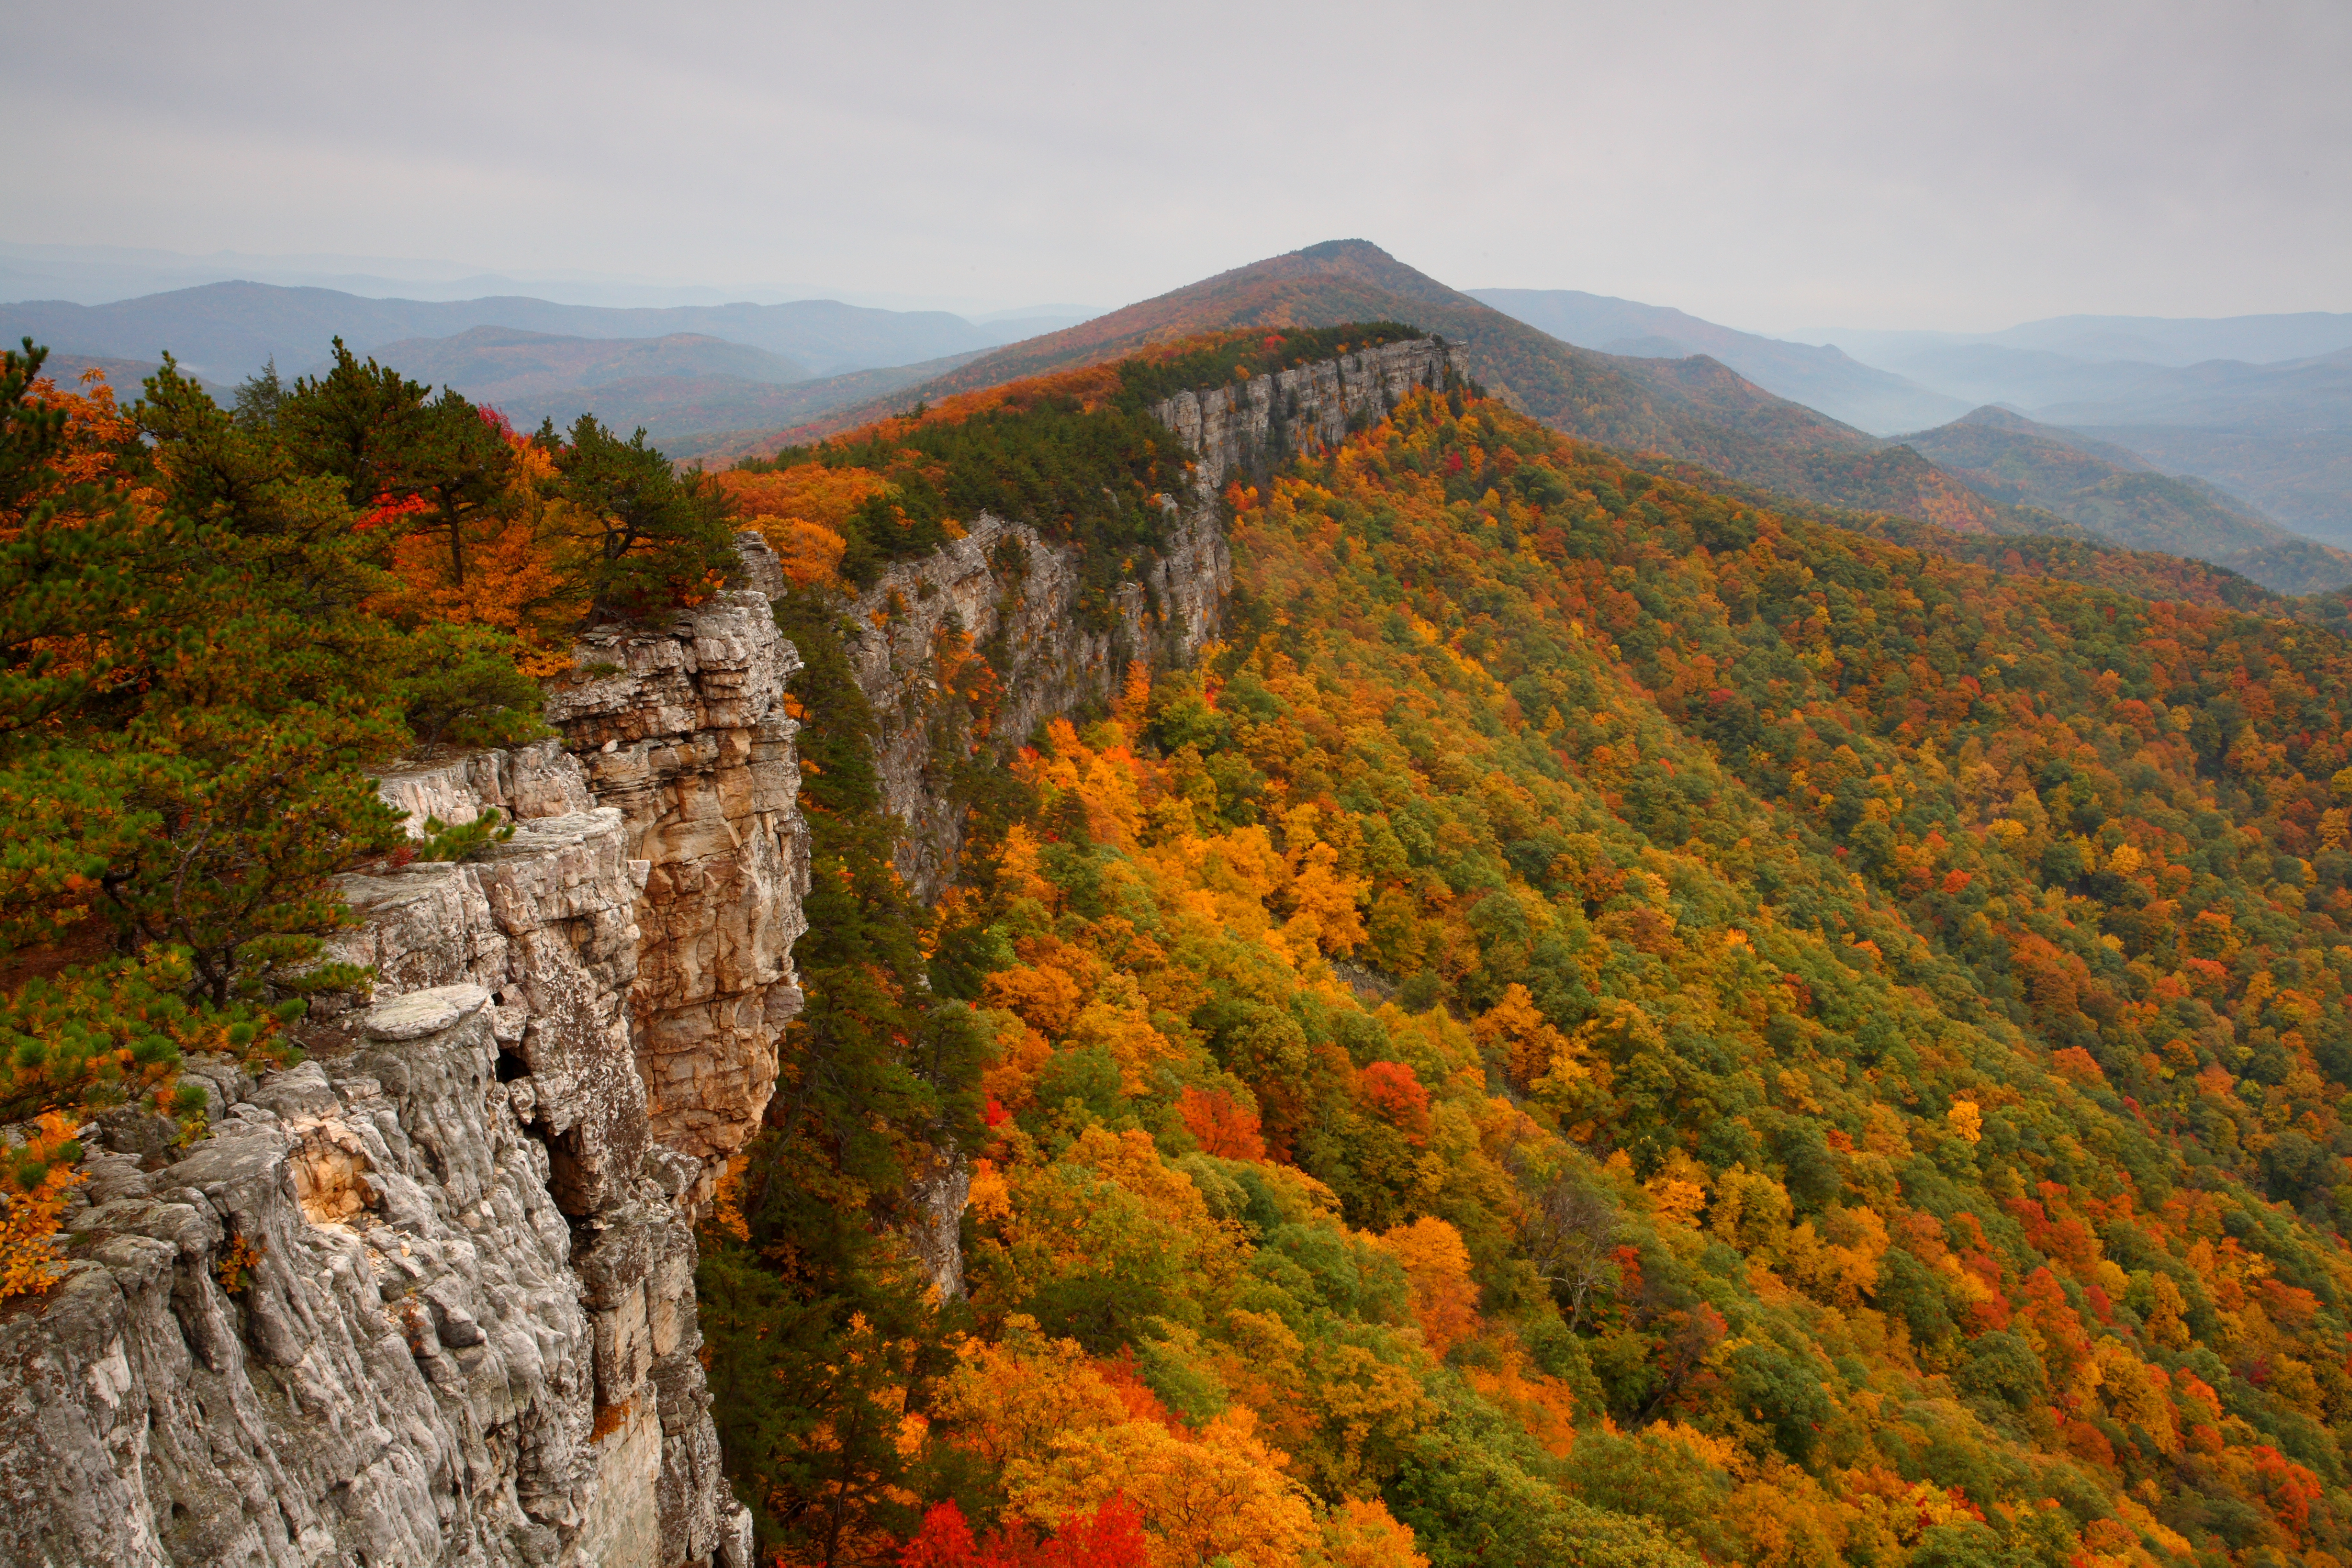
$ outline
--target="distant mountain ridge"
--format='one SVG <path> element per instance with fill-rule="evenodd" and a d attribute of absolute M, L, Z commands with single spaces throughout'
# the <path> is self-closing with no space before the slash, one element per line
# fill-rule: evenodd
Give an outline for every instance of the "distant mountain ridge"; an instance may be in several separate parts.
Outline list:
<path fill-rule="evenodd" d="M 1802 500 L 1899 513 L 1966 531 L 1992 531 L 1999 521 L 1994 507 L 1916 454 L 1766 392 L 1712 359 L 1665 361 L 1615 356 L 1570 345 L 1421 273 L 1364 240 L 1330 241 L 1240 268 L 1076 326 L 983 354 L 947 375 L 910 387 L 891 400 L 841 408 L 802 426 L 709 456 L 731 456 L 809 439 L 868 422 L 907 403 L 1127 356 L 1156 343 L 1211 331 L 1244 327 L 1330 326 L 1376 319 L 1413 322 L 1465 347 L 1475 376 L 1546 423 L 1574 436 L 1630 451 L 1652 451 Z"/>
<path fill-rule="evenodd" d="M 1930 384 L 1979 402 L 2002 404 L 2026 410 L 2045 423 L 2163 424 L 2241 429 L 2352 428 L 2352 349 L 2270 364 L 2216 359 L 2181 367 L 2127 361 L 2085 361 L 2049 352 L 1974 344 L 1924 350 L 1895 363 Z"/>
<path fill-rule="evenodd" d="M 417 381 L 454 386 L 477 402 L 556 393 L 646 377 L 719 376 L 761 384 L 782 384 L 812 379 L 807 367 L 781 354 L 703 334 L 677 333 L 652 339 L 574 338 L 484 325 L 447 338 L 404 340 L 373 350 L 374 357 Z"/>
<path fill-rule="evenodd" d="M 2124 361 L 2179 367 L 2221 358 L 2259 364 L 2306 358 L 2352 347 L 2352 313 L 2312 311 L 2196 319 L 2075 314 L 2033 321 L 1998 331 L 1977 333 L 1845 328 L 1813 328 L 1789 334 L 1800 342 L 1834 343 L 1860 361 L 1876 365 L 1931 348 L 1974 346 L 2049 353 L 2094 362 Z"/>
<path fill-rule="evenodd" d="M 582 413 L 593 413 L 622 435 L 641 427 L 663 451 L 687 455 L 749 438 L 744 433 L 758 433 L 815 417 L 831 408 L 877 397 L 948 371 L 973 356 L 966 353 L 907 366 L 881 367 L 783 384 L 720 374 L 636 376 L 588 385 L 520 394 L 490 400 L 518 426 L 531 427 L 546 417 L 565 427 Z"/>
<path fill-rule="evenodd" d="M 1005 342 L 1007 333 L 943 311 L 898 312 L 813 300 L 785 304 L 618 308 L 565 305 L 519 296 L 454 301 L 373 299 L 330 289 L 235 282 L 210 284 L 97 307 L 54 300 L 0 304 L 0 342 L 29 335 L 61 353 L 150 362 L 166 349 L 198 373 L 225 381 L 241 380 L 274 358 L 283 370 L 322 360 L 336 335 L 362 354 L 394 341 L 450 337 L 478 327 L 499 327 L 558 336 L 607 339 L 653 339 L 688 332 L 719 338 L 791 358 L 815 374 L 920 362 L 990 348 Z"/>
<path fill-rule="evenodd" d="M 2197 475 L 2221 484 L 2289 525 L 2319 539 L 2352 547 L 2352 429 L 2293 429 L 2276 432 L 2155 425 L 2085 425 L 2070 427 L 2073 435 L 2113 444 L 2171 472 Z"/>
<path fill-rule="evenodd" d="M 1907 437 L 1906 442 L 1995 501 L 2047 510 L 2127 549 L 2165 551 L 2224 566 L 2281 593 L 2299 595 L 2329 591 L 2352 583 L 2352 554 L 2298 536 L 2204 480 L 2166 477 L 2122 448 L 2080 438 L 2006 410 L 1987 406 L 1943 426 Z"/>
<path fill-rule="evenodd" d="M 1469 290 L 1471 297 L 1567 342 L 1622 356 L 1681 358 L 1702 353 L 1712 357 L 1766 390 L 1869 432 L 1887 436 L 1940 422 L 1966 412 L 1966 404 L 1885 371 L 1860 363 L 1837 348 L 1784 342 L 1717 325 L 1675 309 L 1566 289 L 1483 289 Z"/>
<path fill-rule="evenodd" d="M 2352 546 L 2352 313 L 2308 312 L 2200 321 L 2088 316 L 2060 318 L 1985 334 L 1825 330 L 1800 335 L 1831 340 L 1858 360 L 1975 404 L 2000 404 L 2124 448 L 2173 474 L 2189 474 L 2220 484 L 2286 524 L 2324 540 Z"/>
<path fill-rule="evenodd" d="M 1325 326 L 1368 319 L 1410 320 L 1465 345 L 1478 378 L 1556 429 L 1793 501 L 1910 518 L 1967 534 L 2064 533 L 2111 540 L 2223 563 L 2288 592 L 2336 583 L 2337 557 L 2280 524 L 2352 545 L 2352 347 L 2267 365 L 2224 359 L 2181 365 L 2074 357 L 2093 349 L 2277 348 L 2326 343 L 2352 331 L 2352 317 L 2305 316 L 2167 324 L 2126 318 L 2066 318 L 1989 335 L 1878 334 L 1915 357 L 1874 366 L 1841 351 L 1744 333 L 1674 309 L 1570 290 L 1454 290 L 1361 240 L 1341 240 L 1260 261 L 1089 321 L 1004 343 L 1004 336 L 1055 323 L 1040 306 L 976 323 L 944 312 L 892 312 L 827 301 L 613 309 L 508 297 L 460 301 L 379 300 L 329 289 L 225 282 L 93 308 L 55 301 L 0 306 L 0 342 L 26 334 L 53 347 L 61 374 L 100 364 L 126 396 L 166 348 L 215 385 L 232 384 L 271 358 L 289 375 L 317 368 L 335 336 L 419 379 L 496 405 L 521 426 L 593 413 L 621 431 L 642 427 L 669 453 L 720 460 L 843 428 L 929 397 L 1121 356 L 1159 341 L 1235 326 Z M 2027 411 L 2049 441 L 2111 466 L 2077 485 L 2064 484 L 2066 463 L 2042 459 L 2032 484 L 2013 483 L 1953 443 L 1967 407 L 1952 392 Z M 1943 431 L 1940 465 L 1932 441 L 1870 435 L 1901 427 Z"/>

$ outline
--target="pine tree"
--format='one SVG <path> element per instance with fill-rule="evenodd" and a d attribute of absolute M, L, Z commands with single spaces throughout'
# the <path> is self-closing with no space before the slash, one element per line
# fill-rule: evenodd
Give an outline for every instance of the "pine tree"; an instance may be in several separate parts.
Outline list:
<path fill-rule="evenodd" d="M 595 617 L 636 616 L 651 614 L 705 596 L 735 563 L 726 499 L 698 470 L 681 476 L 662 453 L 647 445 L 643 428 L 625 442 L 591 416 L 583 415 L 564 438 L 546 423 L 535 439 L 552 455 L 576 522 L 573 542 L 583 555 Z"/>

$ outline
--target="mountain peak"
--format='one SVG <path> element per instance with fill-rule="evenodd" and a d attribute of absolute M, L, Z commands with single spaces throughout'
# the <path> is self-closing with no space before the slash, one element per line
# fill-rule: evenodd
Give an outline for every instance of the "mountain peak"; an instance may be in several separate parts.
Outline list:
<path fill-rule="evenodd" d="M 1996 404 L 1988 404 L 1972 410 L 1954 423 L 2004 430 L 2022 434 L 2039 434 L 2044 432 L 2045 426 L 2013 410 Z"/>
<path fill-rule="evenodd" d="M 1319 261 L 1352 257 L 1394 264 L 1394 258 L 1379 246 L 1360 238 L 1331 239 L 1304 247 L 1293 254 L 1301 258 Z"/>
<path fill-rule="evenodd" d="M 910 402 L 935 399 L 1053 372 L 1104 363 L 1199 334 L 1239 329 L 1282 331 L 1379 321 L 1410 324 L 1465 349 L 1471 375 L 1524 411 L 1568 434 L 1627 451 L 1656 454 L 1786 495 L 1862 510 L 1886 510 L 1972 532 L 1991 527 L 1991 507 L 1914 454 L 1762 390 L 1705 350 L 1669 361 L 1624 358 L 1569 343 L 1423 273 L 1367 240 L 1332 239 L 1234 268 L 1062 331 L 1006 346 L 933 379 L 756 442 L 729 443 L 693 456 L 723 460 L 749 451 L 764 454 L 871 422 Z"/>

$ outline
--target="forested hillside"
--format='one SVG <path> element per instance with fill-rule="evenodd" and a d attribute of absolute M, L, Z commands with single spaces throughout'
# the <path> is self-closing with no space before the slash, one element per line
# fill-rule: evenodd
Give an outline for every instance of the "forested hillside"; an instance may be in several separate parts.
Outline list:
<path fill-rule="evenodd" d="M 1055 511 L 1095 465 L 1115 509 L 1146 458 L 1116 442 L 1129 369 L 929 411 L 730 481 L 803 563 L 780 613 L 802 649 L 814 878 L 799 960 L 808 992 L 764 1142 L 736 1169 L 704 1247 L 704 1325 L 730 1467 L 782 1562 L 2327 1563 L 2347 1551 L 2346 1082 L 2352 1077 L 2345 646 L 2315 626 L 1953 560 L 1664 480 L 1475 396 L 1421 395 L 1346 446 L 1227 492 L 1237 580 L 1227 645 L 1201 669 L 1131 680 L 1110 711 L 1027 737 L 993 737 L 987 649 L 939 648 L 963 722 L 940 727 L 972 814 L 965 884 L 928 911 L 898 888 L 837 628 L 836 518 L 919 521 L 941 494 L 1108 551 L 1139 548 Z M 900 1241 L 945 1159 L 966 1163 L 966 1300 L 932 1294 Z"/>
<path fill-rule="evenodd" d="M 811 857 L 803 986 L 763 1136 L 730 1167 L 702 1237 L 700 1327 L 727 1465 L 772 1562 L 852 1564 L 1991 1564 L 2339 1563 L 2347 1558 L 2351 1061 L 2352 657 L 2336 635 L 2239 578 L 2056 541 L 1974 542 L 1915 523 L 1811 519 L 1643 468 L 1456 384 L 1220 498 L 1235 559 L 1226 641 L 1196 668 L 1132 672 L 1115 703 L 1024 736 L 997 733 L 999 648 L 940 639 L 933 763 L 969 813 L 961 882 L 927 909 L 900 882 L 842 620 L 853 591 L 991 510 L 1075 549 L 1093 589 L 1131 574 L 1190 480 L 1153 402 L 1410 331 L 1392 322 L 1230 332 L 957 398 L 706 481 L 591 421 L 534 435 L 346 354 L 316 380 L 248 382 L 226 407 L 167 368 L 131 403 L 45 384 L 30 353 L 1 365 L 1 907 L 11 1139 L 0 1292 L 44 1291 L 88 1117 L 148 1107 L 201 1140 L 206 1097 L 174 1076 L 184 1051 L 286 1059 L 309 998 L 363 977 L 315 963 L 340 869 L 483 849 L 499 823 L 448 824 L 413 842 L 368 783 L 397 753 L 524 739 L 581 626 L 665 615 L 722 581 L 730 507 L 782 560 Z M 941 1294 L 908 1241 L 948 1225 L 965 1290 Z"/>
<path fill-rule="evenodd" d="M 1665 361 L 1621 357 L 1571 346 L 1445 286 L 1362 240 L 1332 241 L 1241 268 L 1066 330 L 1007 346 L 888 401 L 844 409 L 782 436 L 783 441 L 806 440 L 881 416 L 915 399 L 975 390 L 1013 379 L 1110 361 L 1205 331 L 1241 329 L 1328 328 L 1357 321 L 1411 320 L 1466 347 L 1475 374 L 1490 389 L 1556 429 L 1627 450 L 1657 452 L 1800 499 L 1893 511 L 1966 531 L 1991 531 L 1999 521 L 1994 507 L 1918 456 L 1765 392 L 1711 360 Z"/>

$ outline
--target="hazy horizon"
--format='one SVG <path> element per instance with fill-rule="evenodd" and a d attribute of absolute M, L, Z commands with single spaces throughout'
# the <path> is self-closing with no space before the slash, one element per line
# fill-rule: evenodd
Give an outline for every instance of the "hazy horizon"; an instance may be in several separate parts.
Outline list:
<path fill-rule="evenodd" d="M 812 285 L 719 287 L 693 281 L 620 278 L 590 272 L 518 274 L 448 260 L 320 255 L 189 254 L 148 247 L 33 246 L 0 241 L 0 302 L 51 298 L 96 306 L 229 280 L 328 289 L 368 299 L 453 301 L 514 294 L 572 305 L 627 308 L 827 300 L 897 311 L 946 311 L 980 324 L 1034 318 L 1078 320 L 1115 310 L 1134 300 L 1083 305 L 1061 300 L 1010 306 L 966 297 L 883 292 Z M 2352 312 L 2250 312 L 2234 318 L 2138 316 L 2079 311 L 1971 330 L 1817 325 L 1759 334 L 1801 343 L 1828 342 L 1840 336 L 1965 340 L 2000 336 L 2068 320 L 2199 321 L 2261 319 Z M 10 262 L 42 250 L 88 254 L 95 275 L 141 269 L 141 281 L 110 288 L 81 279 L 82 287 L 43 295 L 11 289 L 22 270 Z M 1601 296 L 1567 285 L 1486 283 L 1462 289 L 1472 295 L 1526 287 L 1582 293 L 1643 307 L 1678 309 L 1676 301 Z M 1735 321 L 1711 323 L 1745 331 L 1759 331 Z M 62 271 L 70 261 L 52 258 L 38 263 Z"/>
<path fill-rule="evenodd" d="M 578 7 L 349 15 L 250 1 L 201 13 L 138 4 L 23 9 L 0 19 L 0 74 L 25 119 L 61 132 L 6 176 L 9 241 L 333 258 L 446 256 L 493 276 L 618 278 L 752 298 L 781 289 L 1003 310 L 1045 299 L 1113 307 L 1320 239 L 1359 235 L 1456 287 L 1564 288 L 1665 305 L 1761 333 L 1838 325 L 1979 331 L 2072 313 L 2198 317 L 2352 309 L 2352 11 L 2313 3 L 2224 11 L 2185 5 L 1869 7 L 1822 0 L 1767 15 L 1701 5 L 1642 12 L 1524 6 L 1440 18 L 1411 6 L 1360 7 L 1337 29 L 1318 9 L 1202 5 L 1179 26 L 1051 5 L 983 14 L 929 4 L 889 14 L 708 5 L 652 26 L 642 13 Z"/>

